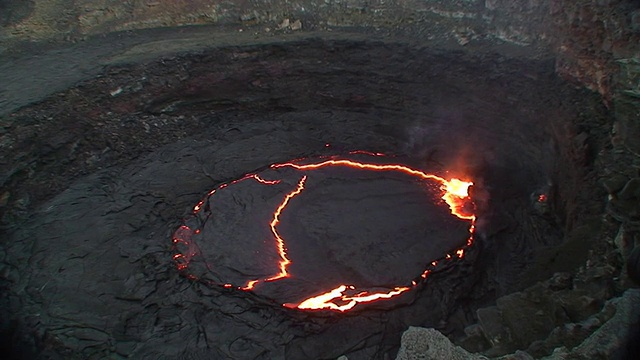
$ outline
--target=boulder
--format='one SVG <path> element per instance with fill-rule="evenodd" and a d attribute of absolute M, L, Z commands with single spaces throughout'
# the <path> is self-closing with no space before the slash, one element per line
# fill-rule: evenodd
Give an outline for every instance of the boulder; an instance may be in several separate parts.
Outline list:
<path fill-rule="evenodd" d="M 401 347 L 395 360 L 439 360 L 443 359 L 456 360 L 481 359 L 487 359 L 486 357 L 470 353 L 460 347 L 455 345 L 445 336 L 437 330 L 428 328 L 411 327 L 403 333 L 401 341 Z"/>
<path fill-rule="evenodd" d="M 628 289 L 621 298 L 614 299 L 610 303 L 615 305 L 616 311 L 612 318 L 605 323 L 582 343 L 572 349 L 568 349 L 565 347 L 557 348 L 553 354 L 543 359 L 551 360 L 562 359 L 637 359 L 640 354 L 638 347 L 638 340 L 640 340 L 640 307 L 637 306 L 640 302 L 640 289 Z"/>

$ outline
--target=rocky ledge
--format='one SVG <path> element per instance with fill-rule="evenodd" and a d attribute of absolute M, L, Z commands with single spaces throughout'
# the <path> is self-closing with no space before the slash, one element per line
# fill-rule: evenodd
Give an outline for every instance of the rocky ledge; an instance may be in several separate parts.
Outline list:
<path fill-rule="evenodd" d="M 552 290 L 553 282 L 548 282 L 535 286 L 527 291 L 506 296 L 498 301 L 498 306 L 479 310 L 478 314 L 482 321 L 478 324 L 468 328 L 469 334 L 460 344 L 466 347 L 471 347 L 482 342 L 492 344 L 491 348 L 481 353 L 472 353 L 452 342 L 437 330 L 417 327 L 412 327 L 403 334 L 401 347 L 396 360 L 429 359 L 477 359 L 522 360 L 538 358 L 550 360 L 587 359 L 630 359 L 638 357 L 638 344 L 634 341 L 640 329 L 640 309 L 636 306 L 640 301 L 640 289 L 629 289 L 621 296 L 606 301 L 600 310 L 587 317 L 585 315 L 597 300 L 586 295 L 580 297 L 570 296 L 563 299 L 563 290 Z M 545 337 L 535 340 L 542 335 L 542 328 L 549 326 L 557 316 L 573 316 L 585 319 L 555 327 Z M 532 341 L 526 350 L 517 350 L 505 355 L 496 355 L 528 341 Z M 523 304 L 527 306 L 539 305 L 540 309 L 537 313 L 517 309 Z M 565 274 L 558 274 L 554 279 L 563 283 L 566 279 Z M 546 314 L 545 310 L 556 310 L 555 314 Z M 542 296 L 535 303 L 534 296 Z M 560 301 L 565 301 L 564 308 Z"/>

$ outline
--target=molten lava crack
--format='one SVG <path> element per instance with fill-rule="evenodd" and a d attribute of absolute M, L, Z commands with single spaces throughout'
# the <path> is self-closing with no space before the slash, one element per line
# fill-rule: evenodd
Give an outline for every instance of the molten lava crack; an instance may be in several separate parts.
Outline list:
<path fill-rule="evenodd" d="M 307 179 L 313 171 L 331 167 L 343 167 L 360 170 L 382 172 L 400 172 L 422 180 L 436 183 L 441 193 L 439 197 L 447 204 L 452 215 L 469 223 L 469 237 L 466 244 L 468 248 L 473 242 L 473 235 L 476 219 L 468 191 L 473 182 L 456 179 L 447 180 L 439 176 L 431 174 L 399 164 L 376 164 L 347 159 L 331 159 L 302 164 L 303 160 L 272 165 L 271 169 L 275 170 L 288 168 L 303 173 L 295 188 L 286 193 L 272 214 L 269 227 L 273 243 L 278 255 L 277 272 L 270 276 L 248 280 L 244 286 L 236 286 L 227 282 L 218 284 L 226 288 L 235 288 L 246 291 L 254 290 L 257 285 L 262 286 L 294 276 L 289 271 L 289 267 L 296 260 L 289 257 L 286 240 L 278 230 L 281 220 L 292 200 L 304 192 Z M 351 310 L 359 304 L 388 299 L 398 296 L 416 286 L 428 276 L 438 264 L 438 261 L 432 261 L 421 274 L 407 284 L 391 287 L 377 286 L 359 290 L 355 284 L 339 284 L 333 289 L 328 291 L 319 289 L 316 294 L 295 302 L 289 302 L 282 305 L 286 307 L 303 310 L 316 310 L 321 309 L 337 311 Z M 207 213 L 202 216 L 201 212 L 210 210 L 211 197 L 222 189 L 249 179 L 255 180 L 258 184 L 283 186 L 282 179 L 268 180 L 257 174 L 248 174 L 237 180 L 221 185 L 208 193 L 207 197 L 198 203 L 193 209 L 194 216 L 199 215 L 204 219 L 198 228 L 193 229 L 185 223 L 174 233 L 173 242 L 180 251 L 175 254 L 173 258 L 179 271 L 183 271 L 187 269 L 192 258 L 198 254 L 197 246 L 191 241 L 194 234 L 198 234 L 211 215 Z M 464 257 L 465 248 L 460 248 L 446 255 L 441 261 Z M 384 155 L 377 153 L 357 152 L 357 154 L 367 154 L 379 157 Z"/>
<path fill-rule="evenodd" d="M 301 180 L 299 181 L 296 189 L 285 196 L 283 201 L 274 212 L 273 219 L 270 224 L 271 231 L 275 238 L 277 243 L 278 252 L 281 259 L 279 266 L 280 272 L 276 275 L 265 280 L 268 281 L 273 281 L 290 276 L 286 269 L 291 262 L 287 256 L 285 242 L 278 232 L 276 228 L 280 221 L 280 216 L 282 212 L 286 207 L 291 199 L 302 192 L 304 189 L 304 184 L 308 176 L 303 176 Z"/>

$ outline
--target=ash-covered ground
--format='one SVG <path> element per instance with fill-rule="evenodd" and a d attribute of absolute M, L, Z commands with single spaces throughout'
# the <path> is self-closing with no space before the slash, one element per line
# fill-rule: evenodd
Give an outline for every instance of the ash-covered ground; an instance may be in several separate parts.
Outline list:
<path fill-rule="evenodd" d="M 3 331 L 13 337 L 15 352 L 62 358 L 131 357 L 145 359 L 171 358 L 330 359 L 345 355 L 352 359 L 393 359 L 403 331 L 410 325 L 434 327 L 448 333 L 459 332 L 472 321 L 474 309 L 585 259 L 590 246 L 588 240 L 567 260 L 538 271 L 535 265 L 537 251 L 560 243 L 563 237 L 582 218 L 598 211 L 596 192 L 578 192 L 576 187 L 591 190 L 595 185 L 582 177 L 592 158 L 567 140 L 589 121 L 599 125 L 604 112 L 596 97 L 572 88 L 556 78 L 550 61 L 420 48 L 404 43 L 316 39 L 242 46 L 223 46 L 133 63 L 108 64 L 99 75 L 4 117 L 2 140 L 3 201 L 2 304 Z M 463 261 L 435 272 L 407 301 L 345 313 L 309 313 L 278 307 L 252 293 L 214 287 L 180 276 L 172 259 L 171 236 L 199 200 L 213 187 L 275 163 L 297 158 L 347 153 L 359 149 L 398 155 L 430 172 L 474 179 L 478 219 L 476 242 Z"/>

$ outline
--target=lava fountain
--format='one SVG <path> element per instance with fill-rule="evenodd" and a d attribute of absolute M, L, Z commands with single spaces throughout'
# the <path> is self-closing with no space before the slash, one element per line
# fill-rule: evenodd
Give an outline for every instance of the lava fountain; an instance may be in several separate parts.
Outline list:
<path fill-rule="evenodd" d="M 175 252 L 173 258 L 178 269 L 189 277 L 215 286 L 253 292 L 291 309 L 347 311 L 361 304 L 377 302 L 397 297 L 422 284 L 440 263 L 463 258 L 468 247 L 472 245 L 476 218 L 468 190 L 473 182 L 457 179 L 448 179 L 401 164 L 387 162 L 391 159 L 383 154 L 358 151 L 349 154 L 348 158 L 338 157 L 306 159 L 274 164 L 262 171 L 248 174 L 211 190 L 193 209 L 192 213 L 173 234 Z"/>

